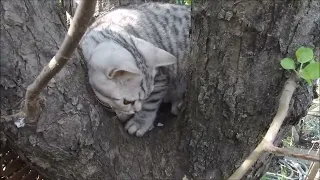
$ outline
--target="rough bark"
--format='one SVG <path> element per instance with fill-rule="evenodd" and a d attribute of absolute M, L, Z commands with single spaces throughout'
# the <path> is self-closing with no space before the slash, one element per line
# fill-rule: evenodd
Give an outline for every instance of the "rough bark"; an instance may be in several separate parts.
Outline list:
<path fill-rule="evenodd" d="M 167 115 L 159 117 L 165 120 L 164 127 L 158 127 L 142 138 L 131 137 L 125 132 L 121 123 L 115 118 L 113 113 L 107 111 L 95 100 L 87 79 L 85 69 L 81 62 L 83 58 L 76 52 L 66 66 L 51 82 L 42 95 L 42 113 L 37 124 L 17 129 L 12 123 L 1 124 L 1 129 L 16 149 L 24 154 L 28 160 L 38 166 L 39 170 L 49 178 L 57 179 L 181 179 L 186 175 L 197 179 L 215 177 L 216 179 L 227 178 L 257 144 L 266 130 L 275 112 L 276 103 L 286 75 L 279 67 L 280 58 L 287 55 L 293 55 L 294 49 L 301 45 L 316 47 L 316 51 L 319 56 L 319 15 L 320 3 L 316 0 L 307 0 L 279 2 L 266 0 L 262 1 L 222 1 L 194 2 L 192 35 L 193 45 L 190 61 L 190 78 L 187 96 L 187 107 L 182 118 L 171 120 Z M 19 105 L 24 95 L 26 88 L 40 72 L 42 68 L 53 56 L 62 42 L 66 31 L 64 15 L 56 1 L 32 0 L 3 0 L 0 7 L 1 17 L 1 115 L 10 114 L 20 109 Z M 312 92 L 301 83 L 301 87 L 297 90 L 287 122 L 294 123 L 303 115 L 310 101 Z M 261 174 L 265 160 L 260 160 L 254 168 L 261 170 L 251 172 L 253 179 Z"/>

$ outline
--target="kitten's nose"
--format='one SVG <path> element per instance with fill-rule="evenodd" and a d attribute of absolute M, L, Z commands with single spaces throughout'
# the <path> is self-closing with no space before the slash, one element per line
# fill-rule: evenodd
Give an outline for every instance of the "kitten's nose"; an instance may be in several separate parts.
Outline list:
<path fill-rule="evenodd" d="M 134 106 L 134 111 L 137 112 L 141 110 L 142 108 L 142 103 L 139 101 L 135 101 Z"/>

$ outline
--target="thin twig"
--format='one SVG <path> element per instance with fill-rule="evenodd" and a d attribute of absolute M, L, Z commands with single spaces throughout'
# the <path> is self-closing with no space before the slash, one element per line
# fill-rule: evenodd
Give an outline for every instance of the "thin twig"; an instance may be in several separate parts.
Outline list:
<path fill-rule="evenodd" d="M 314 180 L 317 178 L 315 178 L 317 174 L 319 171 L 320 166 L 320 162 L 313 162 L 310 166 L 309 171 L 308 171 L 306 180 Z M 319 155 L 320 149 L 319 148 L 316 154 L 318 157 Z"/>
<path fill-rule="evenodd" d="M 229 180 L 240 180 L 252 166 L 265 151 L 268 144 L 273 144 L 273 143 L 280 128 L 286 116 L 289 109 L 289 104 L 291 100 L 294 90 L 295 92 L 296 86 L 296 77 L 297 76 L 293 75 L 285 82 L 284 88 L 280 97 L 279 102 L 278 109 L 276 114 L 263 140 L 262 141 L 249 156 L 241 165 L 229 178 Z"/>
<path fill-rule="evenodd" d="M 306 154 L 297 153 L 288 149 L 282 148 L 277 147 L 271 144 L 267 147 L 266 151 L 268 151 L 268 152 L 283 156 L 289 156 L 310 161 L 318 162 L 320 161 L 320 157 L 316 155 Z"/>
<path fill-rule="evenodd" d="M 29 123 L 37 121 L 37 119 L 40 113 L 39 96 L 42 90 L 46 87 L 49 82 L 63 67 L 67 62 L 74 51 L 85 32 L 95 11 L 96 0 L 82 0 L 76 10 L 75 15 L 71 23 L 67 34 L 60 48 L 56 54 L 51 60 L 48 65 L 46 65 L 38 76 L 32 84 L 28 86 L 26 94 L 26 98 L 24 112 L 25 110 L 27 118 L 25 122 L 30 122 Z"/>
<path fill-rule="evenodd" d="M 25 113 L 22 111 L 19 112 L 11 115 L 1 116 L 0 119 L 0 123 L 7 123 L 15 120 L 16 119 L 22 118 L 25 117 Z"/>

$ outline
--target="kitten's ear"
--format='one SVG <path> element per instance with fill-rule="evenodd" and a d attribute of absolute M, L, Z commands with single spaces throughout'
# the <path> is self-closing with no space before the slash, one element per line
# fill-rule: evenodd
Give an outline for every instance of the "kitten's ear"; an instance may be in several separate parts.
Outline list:
<path fill-rule="evenodd" d="M 129 78 L 131 77 L 140 75 L 140 72 L 138 68 L 122 67 L 118 67 L 120 68 L 107 68 L 106 73 L 107 77 L 111 79 L 125 78 Z"/>
<path fill-rule="evenodd" d="M 177 63 L 177 60 L 175 56 L 168 52 L 163 50 L 144 40 L 139 38 L 133 37 L 131 37 L 140 53 L 143 55 L 147 62 L 147 64 L 153 67 L 167 66 L 170 65 Z"/>

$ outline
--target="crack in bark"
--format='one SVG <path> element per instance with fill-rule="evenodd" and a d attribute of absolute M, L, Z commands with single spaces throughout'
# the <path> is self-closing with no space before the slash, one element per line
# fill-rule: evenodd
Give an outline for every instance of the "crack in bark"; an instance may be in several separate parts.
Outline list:
<path fill-rule="evenodd" d="M 51 32 L 46 29 L 46 27 L 43 28 L 43 29 L 50 37 L 53 43 L 54 41 L 55 44 L 57 49 L 59 49 L 59 45 L 53 37 L 52 38 Z"/>
<path fill-rule="evenodd" d="M 204 70 L 207 70 L 207 67 L 209 63 L 208 53 L 209 55 L 208 51 L 209 53 L 210 39 L 209 35 L 207 35 L 205 46 L 206 50 L 205 57 L 206 61 L 205 59 L 205 64 L 204 68 L 205 66 Z"/>
<path fill-rule="evenodd" d="M 9 36 L 12 42 L 14 42 L 13 37 L 12 36 L 6 28 L 4 24 L 2 24 L 2 26 Z"/>
<path fill-rule="evenodd" d="M 300 19 L 296 25 L 295 25 L 292 36 L 291 36 L 289 41 L 287 45 L 286 52 L 286 56 L 288 54 L 289 48 L 293 41 L 296 33 L 297 31 L 301 20 Z"/>
<path fill-rule="evenodd" d="M 26 28 L 29 32 L 32 37 L 33 37 L 34 41 L 34 47 L 35 47 L 37 51 L 33 53 L 35 53 L 37 57 L 38 66 L 39 64 L 40 68 L 43 68 L 43 64 L 42 66 L 41 61 L 40 55 L 39 55 L 41 51 L 37 44 L 38 41 L 36 37 L 28 26 L 27 24 L 26 27 Z"/>
<path fill-rule="evenodd" d="M 29 8 L 27 4 L 30 4 L 30 2 L 27 3 L 26 0 L 23 0 L 24 3 L 28 13 L 29 12 L 30 12 L 30 9 L 32 10 L 31 11 L 34 13 L 32 14 L 36 14 L 32 6 L 30 7 L 32 8 L 30 8 Z M 28 19 L 29 21 L 29 17 L 28 15 Z M 27 20 L 26 24 L 28 22 Z"/>

